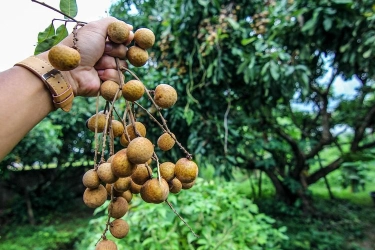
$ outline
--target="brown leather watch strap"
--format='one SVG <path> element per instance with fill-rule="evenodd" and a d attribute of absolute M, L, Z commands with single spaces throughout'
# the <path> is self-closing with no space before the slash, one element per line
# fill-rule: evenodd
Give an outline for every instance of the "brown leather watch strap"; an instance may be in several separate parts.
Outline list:
<path fill-rule="evenodd" d="M 64 78 L 58 70 L 54 69 L 52 65 L 48 62 L 35 56 L 32 56 L 14 65 L 23 67 L 29 70 L 39 77 L 44 82 L 51 93 L 54 105 L 56 108 L 60 108 L 66 112 L 70 111 L 74 97 L 73 91 L 70 84 L 67 83 Z"/>

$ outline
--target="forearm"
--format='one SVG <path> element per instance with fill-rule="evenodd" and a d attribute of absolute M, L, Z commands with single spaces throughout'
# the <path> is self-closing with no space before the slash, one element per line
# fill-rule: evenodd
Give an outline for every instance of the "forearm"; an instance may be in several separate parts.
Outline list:
<path fill-rule="evenodd" d="M 50 93 L 41 79 L 28 70 L 22 67 L 16 66 L 0 73 L 0 112 L 1 116 L 0 123 L 0 162 L 25 135 L 38 123 L 54 109 Z"/>

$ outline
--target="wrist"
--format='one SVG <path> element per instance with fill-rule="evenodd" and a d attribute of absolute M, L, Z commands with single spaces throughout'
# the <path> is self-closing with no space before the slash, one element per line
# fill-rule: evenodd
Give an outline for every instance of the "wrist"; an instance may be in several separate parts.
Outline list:
<path fill-rule="evenodd" d="M 50 93 L 53 104 L 56 109 L 60 108 L 66 112 L 70 111 L 74 97 L 72 86 L 69 84 L 61 73 L 61 72 L 53 68 L 51 64 L 46 59 L 46 53 L 43 53 L 37 56 L 33 56 L 29 57 L 18 63 L 16 65 L 24 68 L 30 71 L 42 81 L 45 85 Z"/>

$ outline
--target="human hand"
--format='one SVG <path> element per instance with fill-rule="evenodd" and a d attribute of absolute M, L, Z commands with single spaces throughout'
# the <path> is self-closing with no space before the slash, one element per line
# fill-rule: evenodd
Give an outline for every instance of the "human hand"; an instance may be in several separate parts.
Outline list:
<path fill-rule="evenodd" d="M 132 31 L 127 42 L 123 44 L 118 44 L 108 41 L 107 36 L 107 29 L 109 24 L 119 20 L 110 16 L 90 23 L 78 29 L 77 36 L 78 39 L 77 46 L 81 56 L 81 61 L 78 67 L 70 71 L 63 71 L 61 72 L 67 82 L 72 85 L 74 96 L 95 96 L 99 90 L 101 81 L 112 80 L 118 82 L 120 81 L 117 69 L 115 58 L 119 58 L 119 66 L 122 67 L 127 65 L 125 59 L 127 48 L 126 46 L 133 40 L 134 35 Z M 73 34 L 71 34 L 60 43 L 72 47 L 73 45 Z M 134 28 L 129 24 L 131 30 Z"/>

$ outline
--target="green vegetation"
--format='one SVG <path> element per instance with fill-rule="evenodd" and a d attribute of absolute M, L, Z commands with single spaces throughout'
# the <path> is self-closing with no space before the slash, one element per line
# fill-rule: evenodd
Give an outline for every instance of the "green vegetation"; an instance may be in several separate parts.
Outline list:
<path fill-rule="evenodd" d="M 154 31 L 157 43 L 150 51 L 152 58 L 145 67 L 131 70 L 144 77 L 144 83 L 150 90 L 161 83 L 171 84 L 178 91 L 178 99 L 173 110 L 163 111 L 172 131 L 193 154 L 201 170 L 199 183 L 190 190 L 169 198 L 170 201 L 200 237 L 196 239 L 189 229 L 166 204 L 155 205 L 145 204 L 135 196 L 130 212 L 125 217 L 131 227 L 130 234 L 118 244 L 122 247 L 128 244 L 137 249 L 270 249 L 368 250 L 375 249 L 373 203 L 368 193 L 375 190 L 374 143 L 375 85 L 375 6 L 372 0 L 357 1 L 349 0 L 251 0 L 228 1 L 224 0 L 201 1 L 185 0 L 121 0 L 113 4 L 110 14 L 137 27 L 148 27 Z M 95 99 L 76 99 L 72 111 L 68 113 L 54 112 L 33 130 L 0 164 L 0 182 L 16 194 L 12 206 L 3 215 L 4 227 L 1 228 L 0 249 L 91 249 L 100 237 L 107 217 L 103 209 L 98 209 L 94 215 L 77 220 L 79 209 L 67 210 L 74 197 L 67 185 L 68 175 L 63 174 L 67 168 L 79 167 L 93 161 L 93 133 L 86 129 L 85 122 L 95 111 Z M 343 80 L 354 80 L 359 84 L 350 96 L 338 94 L 334 86 Z M 144 112 L 135 106 L 136 117 L 146 125 L 150 140 L 156 142 L 158 134 Z M 16 170 L 37 169 L 41 176 L 36 182 L 18 181 Z M 30 216 L 24 211 L 27 203 L 36 216 L 35 226 L 24 226 Z M 57 166 L 51 178 L 43 176 L 43 166 Z M 178 159 L 179 151 L 175 148 L 160 161 Z M 65 32 L 62 28 L 54 30 L 54 39 L 61 39 Z M 66 217 L 50 211 L 69 212 Z"/>

